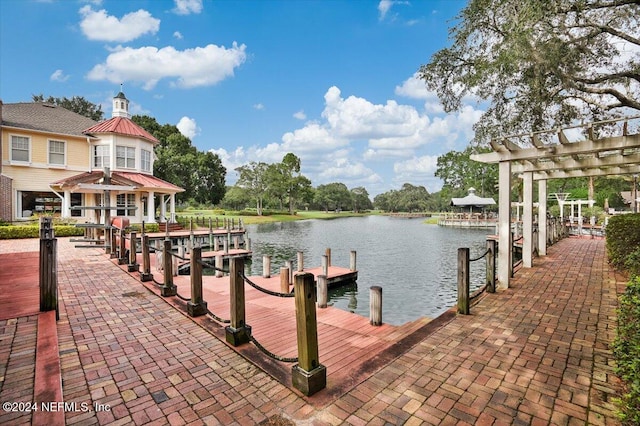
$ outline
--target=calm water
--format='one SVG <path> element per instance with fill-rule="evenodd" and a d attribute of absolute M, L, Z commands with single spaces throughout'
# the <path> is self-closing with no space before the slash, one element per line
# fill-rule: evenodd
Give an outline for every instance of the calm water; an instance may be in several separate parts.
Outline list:
<path fill-rule="evenodd" d="M 329 291 L 329 303 L 339 308 L 369 317 L 369 288 L 375 284 L 383 288 L 383 322 L 398 325 L 426 316 L 433 318 L 456 304 L 457 292 L 457 248 L 470 247 L 471 259 L 485 253 L 486 237 L 493 230 L 471 230 L 447 228 L 424 224 L 421 219 L 402 219 L 379 216 L 357 217 L 331 220 L 311 220 L 246 226 L 252 242 L 253 257 L 251 266 L 252 274 L 258 275 L 262 273 L 262 255 L 272 255 L 272 273 L 277 275 L 286 260 L 295 260 L 298 251 L 304 251 L 304 267 L 319 267 L 326 248 L 332 248 L 332 264 L 336 266 L 349 267 L 350 250 L 357 250 L 358 281 L 355 285 Z M 484 277 L 484 260 L 471 263 L 471 290 L 482 285 Z"/>

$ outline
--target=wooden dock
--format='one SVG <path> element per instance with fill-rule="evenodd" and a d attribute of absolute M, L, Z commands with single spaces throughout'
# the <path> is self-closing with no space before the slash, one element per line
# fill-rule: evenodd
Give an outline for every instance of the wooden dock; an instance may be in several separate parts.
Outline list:
<path fill-rule="evenodd" d="M 456 315 L 452 309 L 434 321 L 424 317 L 397 327 L 386 323 L 376 327 L 371 325 L 368 318 L 330 306 L 323 309 L 317 309 L 319 352 L 319 362 L 327 368 L 327 387 L 309 399 L 313 404 L 323 405 L 339 396 L 346 390 L 368 377 L 388 362 L 415 345 L 419 339 L 452 319 Z M 245 300 L 246 322 L 251 328 L 252 335 L 269 351 L 281 357 L 297 357 L 296 316 L 294 298 L 285 298 L 268 295 L 245 284 Z M 207 309 L 221 319 L 230 319 L 230 288 L 229 277 L 203 276 L 203 298 L 207 303 Z M 291 369 L 293 364 L 277 361 L 264 354 L 252 342 L 234 348 L 286 386 L 291 387 Z M 193 318 L 197 322 L 224 341 L 226 324 L 217 321 L 207 315 Z M 280 275 L 267 278 L 256 275 L 248 278 L 258 286 L 280 293 Z M 329 265 L 329 278 L 335 281 L 357 276 L 357 271 Z M 179 297 L 190 298 L 190 276 L 173 276 Z M 167 297 L 166 301 L 187 314 L 187 302 L 178 297 Z M 151 291 L 160 295 L 160 287 L 150 281 L 142 283 Z M 163 275 L 152 265 L 152 272 L 156 281 L 162 282 Z M 321 273 L 322 267 L 303 269 L 316 277 Z M 137 278 L 138 272 L 128 272 Z M 119 266 L 126 271 L 126 265 Z"/>

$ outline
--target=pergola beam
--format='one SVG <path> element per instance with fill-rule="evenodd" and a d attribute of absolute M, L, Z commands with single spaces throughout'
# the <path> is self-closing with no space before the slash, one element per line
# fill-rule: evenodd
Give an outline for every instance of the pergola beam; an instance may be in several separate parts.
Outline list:
<path fill-rule="evenodd" d="M 535 172 L 532 179 L 536 180 L 555 179 L 561 178 L 584 177 L 590 177 L 633 174 L 640 174 L 640 164 L 634 164 L 636 165 L 620 166 L 615 166 L 604 168 L 578 169 L 570 170 L 556 170 L 548 172 Z"/>
<path fill-rule="evenodd" d="M 577 159 L 573 158 L 564 160 L 553 159 L 548 161 L 532 163 L 527 160 L 521 164 L 516 164 L 512 166 L 513 173 L 536 172 L 562 170 L 587 169 L 596 168 L 640 164 L 640 154 L 631 154 L 629 155 L 609 155 L 605 157 L 596 158 L 596 157 Z"/>

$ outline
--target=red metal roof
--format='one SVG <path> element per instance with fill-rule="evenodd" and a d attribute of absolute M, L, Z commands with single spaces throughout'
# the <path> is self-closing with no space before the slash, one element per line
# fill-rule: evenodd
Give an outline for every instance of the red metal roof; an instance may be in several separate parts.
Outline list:
<path fill-rule="evenodd" d="M 157 145 L 159 142 L 155 137 L 128 118 L 124 117 L 114 117 L 110 119 L 99 123 L 83 131 L 84 134 L 105 133 L 115 133 L 128 136 L 138 137 L 149 141 Z"/>
<path fill-rule="evenodd" d="M 113 171 L 111 174 L 112 184 L 131 185 L 139 187 L 136 189 L 159 190 L 166 190 L 170 192 L 183 192 L 185 189 L 153 176 L 145 174 L 132 172 L 125 172 Z M 97 183 L 103 178 L 104 174 L 101 170 L 83 173 L 53 182 L 49 185 L 64 187 L 70 187 L 82 183 Z"/>

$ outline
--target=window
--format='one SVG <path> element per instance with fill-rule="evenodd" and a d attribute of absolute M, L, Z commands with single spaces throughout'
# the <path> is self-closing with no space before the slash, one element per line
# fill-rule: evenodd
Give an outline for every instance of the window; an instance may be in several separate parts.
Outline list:
<path fill-rule="evenodd" d="M 70 206 L 73 207 L 78 206 L 82 206 L 83 204 L 83 194 L 79 193 L 71 193 L 70 202 Z M 79 217 L 83 216 L 85 212 L 84 210 L 76 209 L 72 209 L 71 212 L 71 216 L 74 217 Z"/>
<path fill-rule="evenodd" d="M 141 152 L 141 170 L 144 171 L 151 171 L 151 152 L 147 150 L 142 149 Z"/>
<path fill-rule="evenodd" d="M 126 168 L 135 169 L 135 148 L 122 146 L 116 146 L 116 167 L 121 168 Z"/>
<path fill-rule="evenodd" d="M 135 194 L 118 194 L 117 197 L 117 216 L 131 216 L 135 215 Z"/>
<path fill-rule="evenodd" d="M 65 165 L 65 142 L 63 141 L 49 140 L 49 165 Z"/>
<path fill-rule="evenodd" d="M 108 145 L 97 145 L 93 147 L 93 167 L 98 168 L 110 167 L 110 151 Z"/>
<path fill-rule="evenodd" d="M 18 162 L 30 162 L 30 141 L 29 137 L 21 136 L 15 136 L 11 135 L 11 147 L 10 160 Z"/>

